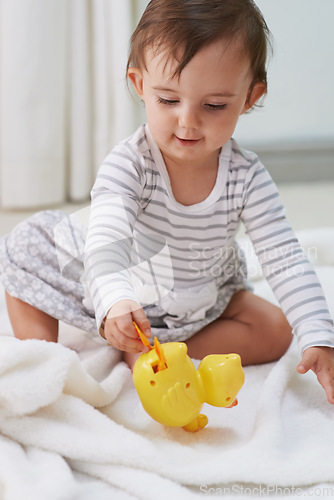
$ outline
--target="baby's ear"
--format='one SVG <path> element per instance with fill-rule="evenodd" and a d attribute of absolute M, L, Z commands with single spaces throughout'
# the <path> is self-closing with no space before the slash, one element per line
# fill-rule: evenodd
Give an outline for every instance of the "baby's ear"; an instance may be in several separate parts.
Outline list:
<path fill-rule="evenodd" d="M 267 87 L 265 83 L 263 82 L 256 82 L 252 89 L 251 88 L 247 96 L 247 100 L 244 107 L 242 114 L 246 112 L 253 107 L 260 98 L 266 93 Z"/>
<path fill-rule="evenodd" d="M 127 75 L 139 97 L 142 98 L 143 96 L 143 74 L 141 69 L 139 68 L 133 67 L 129 67 Z"/>

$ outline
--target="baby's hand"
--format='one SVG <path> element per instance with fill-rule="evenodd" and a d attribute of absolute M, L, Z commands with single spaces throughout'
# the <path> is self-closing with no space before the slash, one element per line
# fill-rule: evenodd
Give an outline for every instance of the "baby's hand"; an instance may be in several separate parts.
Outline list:
<path fill-rule="evenodd" d="M 315 373 L 319 382 L 326 392 L 329 403 L 334 404 L 334 349 L 327 347 L 310 347 L 304 351 L 301 362 L 297 365 L 297 371 L 302 374 L 306 373 L 310 369 Z"/>
<path fill-rule="evenodd" d="M 142 307 L 137 303 L 131 300 L 121 300 L 109 309 L 105 322 L 103 335 L 110 344 L 120 350 L 133 353 L 146 352 L 149 348 L 144 346 L 140 339 L 133 323 L 134 320 L 142 332 L 143 331 L 147 337 L 151 336 L 150 324 Z"/>

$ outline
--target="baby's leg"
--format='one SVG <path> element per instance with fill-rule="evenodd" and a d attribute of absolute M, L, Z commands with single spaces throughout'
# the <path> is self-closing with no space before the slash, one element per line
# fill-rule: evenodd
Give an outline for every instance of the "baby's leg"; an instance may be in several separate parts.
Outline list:
<path fill-rule="evenodd" d="M 141 354 L 142 353 L 137 353 L 123 352 L 122 355 L 122 360 L 128 365 L 131 370 L 132 371 L 137 360 Z"/>
<path fill-rule="evenodd" d="M 85 237 L 85 230 L 76 217 L 57 210 L 38 212 L 22 222 L 12 230 L 10 234 L 0 242 L 0 272 L 4 287 L 7 291 L 7 304 L 10 320 L 16 337 L 22 339 L 34 338 L 52 341 L 57 341 L 58 333 L 58 320 L 78 328 L 84 331 L 96 334 L 96 323 L 93 309 L 85 304 L 84 269 L 83 260 Z"/>
<path fill-rule="evenodd" d="M 235 293 L 221 317 L 205 327 L 192 337 L 186 341 L 189 356 L 200 359 L 209 354 L 238 353 L 241 357 L 243 365 L 258 364 L 277 360 L 287 351 L 292 339 L 291 327 L 280 308 L 246 290 Z"/>
<path fill-rule="evenodd" d="M 6 291 L 6 300 L 9 317 L 15 336 L 19 339 L 32 339 L 32 338 L 56 342 L 58 338 L 58 320 L 22 301 L 21 300 L 10 295 Z"/>

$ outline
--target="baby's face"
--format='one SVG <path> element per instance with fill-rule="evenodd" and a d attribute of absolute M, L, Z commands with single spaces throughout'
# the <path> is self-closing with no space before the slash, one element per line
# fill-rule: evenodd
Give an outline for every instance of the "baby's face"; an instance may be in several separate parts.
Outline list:
<path fill-rule="evenodd" d="M 148 50 L 146 56 L 147 70 L 132 68 L 129 72 L 129 76 L 137 92 L 145 103 L 148 124 L 151 132 L 161 151 L 168 169 L 169 161 L 180 165 L 184 162 L 211 166 L 216 164 L 220 149 L 231 138 L 240 115 L 249 109 L 249 90 L 252 79 L 248 59 L 244 54 L 239 43 L 218 41 L 203 49 L 195 55 L 183 70 L 180 76 L 172 77 L 179 62 L 172 60 L 167 60 L 165 51 L 155 55 L 152 50 Z M 263 92 L 264 84 L 256 84 L 250 100 L 251 107 Z"/>

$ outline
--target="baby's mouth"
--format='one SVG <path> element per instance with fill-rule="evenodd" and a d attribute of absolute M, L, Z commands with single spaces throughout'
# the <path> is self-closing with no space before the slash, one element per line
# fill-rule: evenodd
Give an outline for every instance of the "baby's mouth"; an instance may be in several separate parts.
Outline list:
<path fill-rule="evenodd" d="M 201 138 L 197 139 L 184 139 L 175 135 L 177 142 L 183 146 L 192 146 L 196 145 L 202 140 Z"/>

